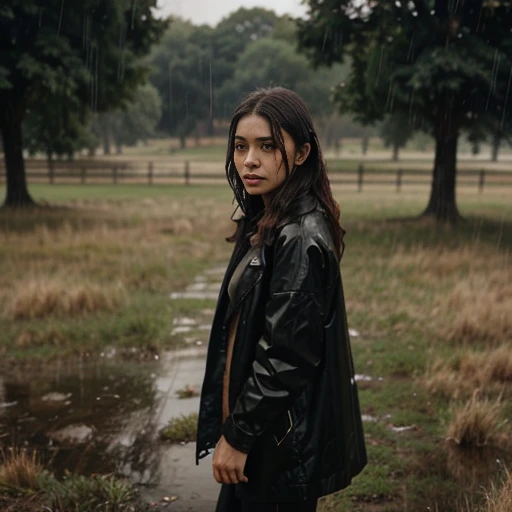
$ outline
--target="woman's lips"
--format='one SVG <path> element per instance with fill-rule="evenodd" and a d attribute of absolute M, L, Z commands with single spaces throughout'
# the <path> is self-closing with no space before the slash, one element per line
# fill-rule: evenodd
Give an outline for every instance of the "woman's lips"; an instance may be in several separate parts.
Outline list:
<path fill-rule="evenodd" d="M 246 175 L 245 174 L 244 179 L 247 185 L 251 186 L 255 186 L 262 182 L 264 178 L 262 178 L 256 175 Z"/>

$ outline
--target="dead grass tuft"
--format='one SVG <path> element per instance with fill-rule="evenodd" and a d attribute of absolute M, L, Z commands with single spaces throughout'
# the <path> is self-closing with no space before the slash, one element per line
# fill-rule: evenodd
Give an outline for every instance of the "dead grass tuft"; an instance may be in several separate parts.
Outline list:
<path fill-rule="evenodd" d="M 512 474 L 508 471 L 506 471 L 505 479 L 501 486 L 492 485 L 489 491 L 486 492 L 485 500 L 485 504 L 482 508 L 481 512 L 508 512 L 512 511 Z"/>
<path fill-rule="evenodd" d="M 454 443 L 461 449 L 477 449 L 485 447 L 506 448 L 509 438 L 508 434 L 503 432 L 503 423 L 501 419 L 501 412 L 502 406 L 499 400 L 492 402 L 490 400 L 480 397 L 476 391 L 463 408 L 454 411 L 453 417 L 447 429 L 447 441 Z"/>
<path fill-rule="evenodd" d="M 442 246 L 435 247 L 419 245 L 415 247 L 408 247 L 398 246 L 389 261 L 389 264 L 396 268 L 412 269 L 417 276 L 428 279 L 432 277 L 436 278 L 450 276 L 454 273 L 472 266 L 476 260 L 481 259 L 485 260 L 481 252 L 471 245 L 461 246 L 453 249 Z"/>
<path fill-rule="evenodd" d="M 126 298 L 123 286 L 102 286 L 91 284 L 70 284 L 60 281 L 40 280 L 20 283 L 12 301 L 9 313 L 12 318 L 17 320 L 38 318 L 42 318 L 53 315 L 72 317 L 97 312 L 108 312 L 113 311 L 124 304 Z"/>
<path fill-rule="evenodd" d="M 51 329 L 43 332 L 30 329 L 25 329 L 19 333 L 14 345 L 18 348 L 22 348 L 47 346 L 63 347 L 67 342 L 67 338 L 60 332 L 54 329 Z"/>
<path fill-rule="evenodd" d="M 498 279 L 480 276 L 474 276 L 465 281 L 458 283 L 454 288 L 442 301 L 441 307 L 453 313 L 453 319 L 447 329 L 446 335 L 449 341 L 465 344 L 483 343 L 490 344 L 499 344 L 512 341 L 512 301 L 512 280 L 507 278 L 503 273 L 499 273 Z"/>
<path fill-rule="evenodd" d="M 466 395 L 475 389 L 472 383 L 467 381 L 460 373 L 455 370 L 448 364 L 443 361 L 437 360 L 423 378 L 422 382 L 429 393 L 454 399 L 458 399 Z"/>
<path fill-rule="evenodd" d="M 14 491 L 25 489 L 38 489 L 38 479 L 43 469 L 37 460 L 35 451 L 30 454 L 24 449 L 20 449 L 10 448 L 8 451 L 0 450 L 0 489 L 3 488 Z"/>
<path fill-rule="evenodd" d="M 510 345 L 502 345 L 497 348 L 479 352 L 473 351 L 467 351 L 456 357 L 450 363 L 443 360 L 437 360 L 423 379 L 423 384 L 430 393 L 454 399 L 468 396 L 477 389 L 486 394 L 503 392 L 512 382 L 512 351 Z"/>

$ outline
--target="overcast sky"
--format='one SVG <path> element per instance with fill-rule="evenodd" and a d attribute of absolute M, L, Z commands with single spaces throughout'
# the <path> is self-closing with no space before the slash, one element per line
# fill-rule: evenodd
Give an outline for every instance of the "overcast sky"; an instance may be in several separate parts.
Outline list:
<path fill-rule="evenodd" d="M 177 15 L 190 20 L 195 24 L 201 24 L 206 23 L 212 25 L 216 25 L 222 18 L 241 7 L 249 8 L 256 7 L 261 7 L 274 10 L 278 15 L 289 14 L 297 17 L 305 15 L 306 10 L 299 0 L 247 0 L 243 1 L 239 0 L 158 0 L 159 12 L 160 16 Z"/>

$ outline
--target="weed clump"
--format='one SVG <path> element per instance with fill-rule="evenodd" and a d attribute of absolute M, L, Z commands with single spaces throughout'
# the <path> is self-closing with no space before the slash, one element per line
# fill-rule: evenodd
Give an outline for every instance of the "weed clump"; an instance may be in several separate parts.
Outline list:
<path fill-rule="evenodd" d="M 48 501 L 51 509 L 57 512 L 65 512 L 73 510 L 75 512 L 88 512 L 92 510 L 101 510 L 107 512 L 133 512 L 136 498 L 136 491 L 130 483 L 116 478 L 110 475 L 96 475 L 89 477 L 81 475 L 68 474 L 62 481 L 57 480 L 51 473 L 43 472 L 41 479 L 41 485 L 48 497 Z"/>
<path fill-rule="evenodd" d="M 160 431 L 160 435 L 161 439 L 172 443 L 181 443 L 194 442 L 197 437 L 197 425 L 198 417 L 197 413 L 192 413 L 188 415 L 182 415 L 178 418 L 174 418 L 170 420 L 167 426 Z"/>
<path fill-rule="evenodd" d="M 7 451 L 0 449 L 0 489 L 8 491 L 17 492 L 23 489 L 31 489 L 35 490 L 39 489 L 39 478 L 43 470 L 34 451 L 31 455 L 25 450 L 12 448 Z"/>
<path fill-rule="evenodd" d="M 195 397 L 199 396 L 199 392 L 194 388 L 188 385 L 183 388 L 178 390 L 176 393 L 179 399 L 186 399 Z"/>
<path fill-rule="evenodd" d="M 62 480 L 57 479 L 53 474 L 43 468 L 37 460 L 35 452 L 30 455 L 24 450 L 11 448 L 8 452 L 0 451 L 0 507 L 7 506 L 7 510 L 18 511 L 46 509 L 56 512 L 89 512 L 93 510 L 100 510 L 104 512 L 132 512 L 146 508 L 137 504 L 136 489 L 129 483 L 109 475 L 96 475 L 89 477 L 67 473 Z"/>

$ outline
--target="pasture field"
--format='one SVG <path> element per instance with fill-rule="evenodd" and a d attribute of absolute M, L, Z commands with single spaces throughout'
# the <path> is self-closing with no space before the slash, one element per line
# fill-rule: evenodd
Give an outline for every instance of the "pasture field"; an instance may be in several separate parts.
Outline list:
<path fill-rule="evenodd" d="M 509 419 L 512 415 L 512 208 L 511 193 L 497 188 L 483 194 L 462 190 L 457 196 L 464 220 L 455 228 L 413 218 L 427 205 L 428 189 L 413 190 L 395 194 L 377 188 L 358 193 L 341 186 L 334 189 L 342 210 L 342 223 L 347 231 L 345 255 L 341 263 L 356 368 L 370 464 L 347 491 L 323 499 L 319 510 L 366 512 L 430 511 L 447 512 L 500 511 L 486 507 L 511 480 L 506 468 L 512 464 L 512 443 Z M 95 357 L 108 346 L 116 347 L 122 356 L 144 358 L 183 342 L 170 334 L 173 316 L 190 315 L 203 304 L 170 303 L 169 292 L 182 290 L 201 270 L 226 263 L 231 246 L 222 240 L 230 233 L 231 194 L 227 186 L 33 185 L 29 188 L 35 199 L 48 206 L 32 211 L 0 212 L 0 318 L 0 351 L 2 363 L 23 365 L 40 364 L 55 358 Z"/>

